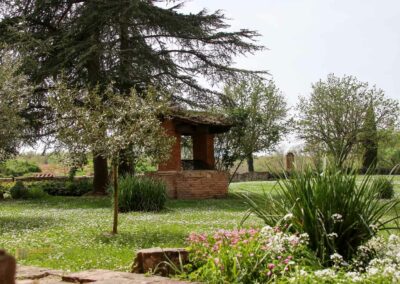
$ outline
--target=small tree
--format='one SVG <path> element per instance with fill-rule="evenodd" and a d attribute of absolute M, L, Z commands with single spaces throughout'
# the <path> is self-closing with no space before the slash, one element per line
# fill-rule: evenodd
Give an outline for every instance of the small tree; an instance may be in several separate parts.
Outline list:
<path fill-rule="evenodd" d="M 270 150 L 279 142 L 282 136 L 287 130 L 287 106 L 283 96 L 272 80 L 267 84 L 261 79 L 251 76 L 235 84 L 228 84 L 225 88 L 226 102 L 224 111 L 233 120 L 234 126 L 229 133 L 223 134 L 218 136 L 216 141 L 217 165 L 221 168 L 227 169 L 232 166 L 235 161 L 242 161 L 247 159 L 248 163 L 249 172 L 254 172 L 253 153 Z"/>
<path fill-rule="evenodd" d="M 72 153 L 78 155 L 91 152 L 111 160 L 112 162 L 114 190 L 114 209 L 113 234 L 117 233 L 118 215 L 118 175 L 119 153 L 127 148 L 127 145 L 132 145 L 131 150 L 134 157 L 141 157 L 146 156 L 156 162 L 162 161 L 168 158 L 172 138 L 168 137 L 161 126 L 159 116 L 165 111 L 165 103 L 159 100 L 151 89 L 144 98 L 140 98 L 132 89 L 132 95 L 124 96 L 115 95 L 111 87 L 101 91 L 97 88 L 90 91 L 70 88 L 60 82 L 50 99 L 50 103 L 56 114 L 56 123 L 58 127 L 57 139 Z M 103 99 L 105 94 L 107 100 Z"/>
<path fill-rule="evenodd" d="M 355 77 L 347 76 L 339 78 L 330 73 L 326 81 L 320 81 L 312 85 L 312 92 L 309 98 L 302 97 L 297 107 L 299 114 L 297 128 L 300 138 L 304 139 L 308 145 L 317 145 L 333 158 L 336 164 L 341 167 L 355 147 L 360 143 L 360 138 L 364 128 L 364 123 L 368 108 L 372 107 L 375 113 L 375 119 L 377 127 L 384 129 L 389 127 L 395 124 L 399 113 L 399 105 L 397 101 L 386 98 L 383 91 L 375 87 L 369 88 L 368 83 L 358 81 Z"/>
<path fill-rule="evenodd" d="M 21 145 L 26 139 L 25 131 L 26 129 L 26 124 L 25 120 L 21 114 L 28 106 L 28 102 L 27 100 L 32 92 L 32 89 L 29 84 L 26 77 L 18 73 L 19 62 L 13 58 L 11 54 L 6 51 L 0 52 L 0 138 L 0 163 L 16 154 Z"/>

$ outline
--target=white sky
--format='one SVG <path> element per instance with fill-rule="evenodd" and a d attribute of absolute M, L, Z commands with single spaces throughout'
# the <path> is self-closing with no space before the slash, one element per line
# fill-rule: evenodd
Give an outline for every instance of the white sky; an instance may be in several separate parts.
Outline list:
<path fill-rule="evenodd" d="M 292 106 L 296 104 L 298 95 L 309 95 L 311 88 L 311 83 L 315 82 L 331 73 L 341 76 L 344 74 L 356 76 L 359 80 L 368 82 L 384 90 L 389 97 L 400 99 L 400 0 L 267 0 L 189 0 L 184 7 L 186 11 L 196 12 L 203 8 L 213 11 L 219 9 L 223 10 L 227 17 L 231 19 L 230 23 L 234 29 L 245 28 L 257 30 L 262 35 L 259 39 L 260 43 L 270 49 L 251 56 L 236 59 L 239 66 L 254 69 L 268 70 Z"/>

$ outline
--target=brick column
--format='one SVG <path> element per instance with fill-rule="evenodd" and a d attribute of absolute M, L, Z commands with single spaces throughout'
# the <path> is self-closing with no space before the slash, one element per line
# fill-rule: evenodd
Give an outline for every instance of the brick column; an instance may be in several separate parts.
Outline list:
<path fill-rule="evenodd" d="M 214 150 L 214 134 L 209 134 L 205 132 L 201 131 L 202 132 L 197 133 L 192 136 L 193 142 L 193 159 L 195 160 L 199 160 L 203 162 L 207 165 L 208 169 L 214 169 L 215 165 Z"/>
<path fill-rule="evenodd" d="M 176 133 L 175 126 L 172 120 L 163 120 L 162 125 L 165 129 L 167 134 L 171 136 L 175 137 L 175 141 L 171 149 L 171 152 L 169 160 L 161 164 L 159 164 L 158 169 L 160 171 L 180 171 L 181 169 L 181 137 L 180 133 Z"/>

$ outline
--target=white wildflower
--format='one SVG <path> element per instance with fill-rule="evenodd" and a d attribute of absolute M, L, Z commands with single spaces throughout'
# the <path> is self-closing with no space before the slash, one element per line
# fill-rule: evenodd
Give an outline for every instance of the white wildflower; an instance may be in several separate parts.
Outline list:
<path fill-rule="evenodd" d="M 331 239 L 337 238 L 338 236 L 338 234 L 334 232 L 333 233 L 327 234 L 327 237 Z"/>
<path fill-rule="evenodd" d="M 318 270 L 314 272 L 314 275 L 321 278 L 330 277 L 335 277 L 335 271 L 331 269 L 324 269 L 322 270 Z"/>
<path fill-rule="evenodd" d="M 274 229 L 270 226 L 267 225 L 263 227 L 260 232 L 261 232 L 261 234 L 266 236 L 270 235 L 274 233 Z"/>
<path fill-rule="evenodd" d="M 343 221 L 343 216 L 340 214 L 336 213 L 332 215 L 331 218 L 333 219 L 334 223 L 338 223 Z"/>
<path fill-rule="evenodd" d="M 368 275 L 373 276 L 379 273 L 379 269 L 378 269 L 374 267 L 368 267 L 367 270 Z"/>

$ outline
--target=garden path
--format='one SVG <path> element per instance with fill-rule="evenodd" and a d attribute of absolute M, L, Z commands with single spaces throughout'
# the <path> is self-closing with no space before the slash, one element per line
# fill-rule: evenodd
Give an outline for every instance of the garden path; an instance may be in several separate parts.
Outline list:
<path fill-rule="evenodd" d="M 56 284 L 79 283 L 113 284 L 182 284 L 188 282 L 184 282 L 163 277 L 155 276 L 146 276 L 142 274 L 104 270 L 91 270 L 74 273 L 68 273 L 58 270 L 53 270 L 30 266 L 18 266 L 17 273 L 17 284 Z"/>

